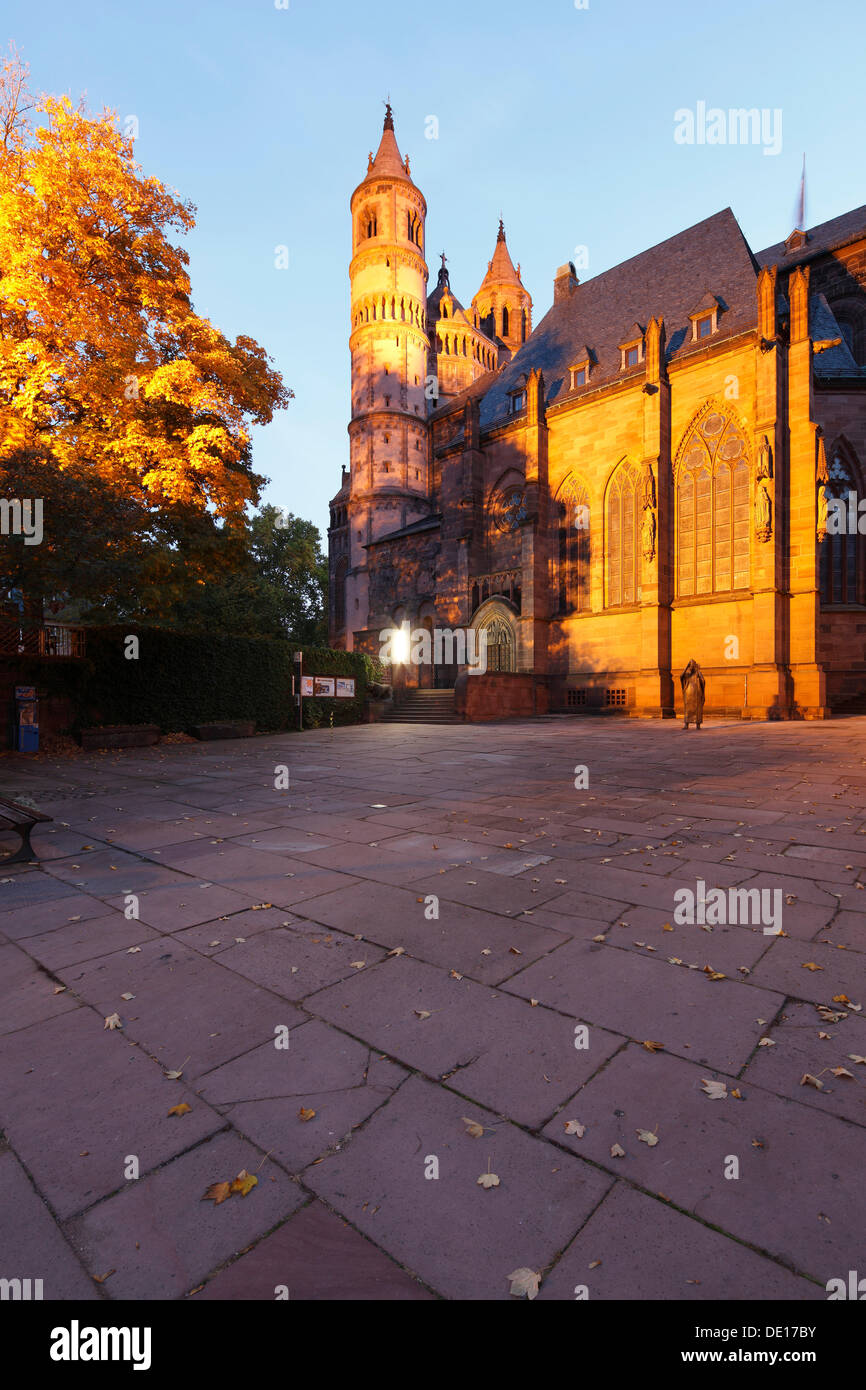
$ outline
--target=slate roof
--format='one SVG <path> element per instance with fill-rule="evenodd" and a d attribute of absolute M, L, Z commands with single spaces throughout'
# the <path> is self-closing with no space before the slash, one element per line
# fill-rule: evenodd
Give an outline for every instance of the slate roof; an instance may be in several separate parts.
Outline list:
<path fill-rule="evenodd" d="M 775 244 L 758 253 L 756 258 L 760 266 L 778 265 L 782 270 L 786 270 L 815 256 L 827 253 L 866 235 L 866 204 L 808 230 L 806 245 L 787 253 L 784 241 Z"/>
<path fill-rule="evenodd" d="M 391 541 L 427 531 L 438 530 L 441 524 L 441 514 L 435 514 L 416 521 L 377 538 L 362 547 L 368 549 Z"/>
<path fill-rule="evenodd" d="M 728 208 L 579 285 L 571 297 L 554 304 L 487 393 L 481 403 L 481 425 L 483 429 L 509 416 L 509 394 L 521 375 L 537 367 L 543 372 L 548 406 L 562 401 L 570 393 L 576 398 L 599 384 L 644 374 L 644 365 L 622 372 L 619 346 L 631 336 L 634 323 L 645 326 L 653 316 L 663 316 L 667 335 L 666 354 L 668 361 L 705 348 L 707 342 L 692 343 L 689 315 L 707 294 L 719 300 L 718 328 L 714 343 L 753 327 L 757 313 L 755 287 L 758 266 L 732 211 Z M 585 355 L 584 344 L 593 350 L 596 359 L 588 385 L 570 392 L 568 368 Z"/>

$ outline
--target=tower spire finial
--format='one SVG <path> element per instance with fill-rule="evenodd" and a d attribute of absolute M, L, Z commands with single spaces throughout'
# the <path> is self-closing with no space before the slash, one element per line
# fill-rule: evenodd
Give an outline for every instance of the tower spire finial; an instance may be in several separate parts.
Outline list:
<path fill-rule="evenodd" d="M 497 239 L 498 242 L 505 242 L 505 234 L 503 218 L 500 215 Z"/>
<path fill-rule="evenodd" d="M 390 93 L 385 101 L 386 111 L 383 128 L 385 130 L 394 130 L 393 112 L 390 102 Z"/>

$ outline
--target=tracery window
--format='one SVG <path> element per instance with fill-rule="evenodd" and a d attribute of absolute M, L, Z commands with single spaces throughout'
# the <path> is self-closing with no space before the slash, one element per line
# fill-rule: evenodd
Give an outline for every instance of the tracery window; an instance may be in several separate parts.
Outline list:
<path fill-rule="evenodd" d="M 590 565 L 591 561 L 590 542 L 590 513 L 586 488 L 577 480 L 571 477 L 561 489 L 556 501 L 558 530 L 556 591 L 558 611 L 585 612 L 590 609 Z"/>
<path fill-rule="evenodd" d="M 625 464 L 618 469 L 609 487 L 607 503 L 607 606 L 612 607 L 637 603 L 640 598 L 640 487 L 637 473 Z"/>
<path fill-rule="evenodd" d="M 736 422 L 716 411 L 710 411 L 694 426 L 684 450 L 677 483 L 677 591 L 681 597 L 748 589 L 750 577 L 750 475 L 744 436 Z"/>
<path fill-rule="evenodd" d="M 826 487 L 829 497 L 841 499 L 840 523 L 831 526 L 820 546 L 819 563 L 821 600 L 824 605 L 862 603 L 863 541 L 856 528 L 859 517 L 857 506 L 859 501 L 855 470 L 839 449 L 832 454 L 828 468 L 829 477 Z M 854 508 L 850 507 L 849 496 L 852 492 L 855 497 Z M 855 519 L 855 529 L 850 528 L 850 519 Z"/>

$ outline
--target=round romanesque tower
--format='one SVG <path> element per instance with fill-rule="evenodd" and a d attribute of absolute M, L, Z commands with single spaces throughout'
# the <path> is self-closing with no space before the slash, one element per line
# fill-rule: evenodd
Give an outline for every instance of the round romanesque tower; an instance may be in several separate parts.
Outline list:
<path fill-rule="evenodd" d="M 370 155 L 366 177 L 352 194 L 351 327 L 351 376 L 350 467 L 347 481 L 346 544 L 339 572 L 334 574 L 334 638 L 350 651 L 356 645 L 354 637 L 370 627 L 366 545 L 425 516 L 429 511 L 427 399 L 425 395 L 429 346 L 426 318 L 428 268 L 425 259 L 426 200 L 411 178 L 408 157 L 403 161 L 395 138 L 393 116 L 389 104 L 378 154 Z"/>

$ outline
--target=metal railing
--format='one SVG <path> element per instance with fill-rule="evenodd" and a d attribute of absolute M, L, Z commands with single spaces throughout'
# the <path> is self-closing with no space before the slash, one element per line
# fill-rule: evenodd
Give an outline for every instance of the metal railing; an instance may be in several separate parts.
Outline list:
<path fill-rule="evenodd" d="M 52 658 L 84 658 L 86 647 L 86 629 L 59 624 L 33 624 L 0 617 L 0 655 L 28 655 Z"/>

